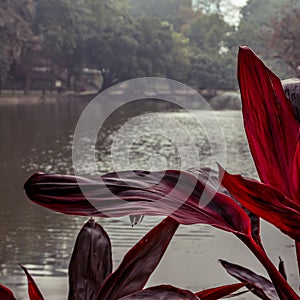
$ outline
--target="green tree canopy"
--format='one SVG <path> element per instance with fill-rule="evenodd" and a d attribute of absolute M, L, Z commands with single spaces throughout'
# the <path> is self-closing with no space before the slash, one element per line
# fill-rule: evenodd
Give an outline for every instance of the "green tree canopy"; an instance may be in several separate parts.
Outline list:
<path fill-rule="evenodd" d="M 129 0 L 129 11 L 133 17 L 156 18 L 160 19 L 162 21 L 167 21 L 173 25 L 175 31 L 180 31 L 181 27 L 189 20 L 194 13 L 191 0 L 163 0 L 165 1 L 157 0 Z"/>
<path fill-rule="evenodd" d="M 189 23 L 184 32 L 189 39 L 190 43 L 190 53 L 191 67 L 188 72 L 189 82 L 197 87 L 201 89 L 231 89 L 235 88 L 235 52 L 232 51 L 230 42 L 231 36 L 234 32 L 234 28 L 225 22 L 219 14 L 215 13 L 211 14 L 200 14 Z"/>

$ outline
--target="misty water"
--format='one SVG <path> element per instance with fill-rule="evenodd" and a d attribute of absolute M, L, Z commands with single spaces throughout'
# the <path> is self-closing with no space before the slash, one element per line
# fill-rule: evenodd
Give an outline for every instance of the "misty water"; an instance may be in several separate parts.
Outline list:
<path fill-rule="evenodd" d="M 0 161 L 1 184 L 0 195 L 1 202 L 0 217 L 0 283 L 7 285 L 15 291 L 16 296 L 23 299 L 26 288 L 26 280 L 18 264 L 26 266 L 39 284 L 47 299 L 65 299 L 67 288 L 67 268 L 77 233 L 88 218 L 62 215 L 39 207 L 30 202 L 24 194 L 23 183 L 33 173 L 37 171 L 66 174 L 72 174 L 72 144 L 74 131 L 77 121 L 87 102 L 67 99 L 61 102 L 30 104 L 6 105 L 0 106 L 0 130 L 1 134 Z M 205 111 L 193 111 L 194 115 L 212 128 L 222 128 L 226 144 L 225 156 L 223 146 L 219 149 L 219 132 L 207 138 L 207 127 L 202 129 L 189 112 L 172 111 L 168 112 L 150 113 L 139 117 L 131 118 L 125 125 L 126 115 L 114 116 L 105 125 L 99 135 L 96 154 L 98 161 L 97 167 L 100 173 L 129 167 L 136 169 L 184 168 L 196 166 L 211 166 L 215 168 L 215 158 L 220 159 L 229 171 L 256 178 L 256 172 L 250 155 L 243 128 L 241 111 L 219 111 L 209 114 Z M 245 265 L 262 274 L 266 273 L 248 251 L 234 236 L 204 225 L 180 226 L 162 262 L 150 281 L 150 285 L 166 283 L 196 291 L 212 286 L 237 282 L 225 272 L 217 261 L 220 258 Z M 112 241 L 114 263 L 115 267 L 129 248 L 161 219 L 157 217 L 146 217 L 142 223 L 132 228 L 128 217 L 118 219 L 97 219 L 109 233 Z M 273 261 L 277 263 L 279 254 L 285 261 L 289 278 L 294 286 L 298 286 L 294 261 L 293 243 L 270 225 L 263 224 L 263 241 Z M 82 174 L 89 174 L 89 167 L 82 152 Z M 212 147 L 216 152 L 216 157 L 212 157 Z"/>

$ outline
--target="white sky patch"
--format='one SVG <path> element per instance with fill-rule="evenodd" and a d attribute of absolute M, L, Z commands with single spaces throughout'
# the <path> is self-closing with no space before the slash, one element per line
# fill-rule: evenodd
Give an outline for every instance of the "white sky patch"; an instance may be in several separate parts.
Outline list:
<path fill-rule="evenodd" d="M 231 3 L 235 5 L 240 7 L 244 6 L 247 2 L 247 0 L 230 0 Z"/>
<path fill-rule="evenodd" d="M 220 8 L 221 12 L 224 16 L 225 21 L 232 25 L 236 25 L 237 26 L 240 20 L 240 9 L 244 6 L 245 6 L 248 0 L 222 0 L 220 4 Z"/>

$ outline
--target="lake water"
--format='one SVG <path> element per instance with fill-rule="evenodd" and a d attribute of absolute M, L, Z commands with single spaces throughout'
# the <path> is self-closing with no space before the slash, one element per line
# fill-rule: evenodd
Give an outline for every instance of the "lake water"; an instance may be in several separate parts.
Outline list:
<path fill-rule="evenodd" d="M 32 204 L 25 196 L 23 190 L 23 183 L 31 174 L 37 171 L 72 174 L 72 144 L 74 131 L 77 121 L 87 102 L 76 100 L 33 104 L 0 105 L 0 132 L 1 136 L 0 163 L 1 188 L 0 193 L 1 204 L 0 215 L 0 282 L 10 287 L 19 299 L 26 299 L 26 281 L 18 264 L 26 266 L 39 284 L 47 299 L 65 299 L 67 291 L 67 268 L 76 236 L 87 218 L 68 216 L 52 212 Z M 211 148 L 215 149 L 223 164 L 231 172 L 241 173 L 246 176 L 256 177 L 256 172 L 248 148 L 243 129 L 241 111 L 215 111 L 213 117 L 205 111 L 193 111 L 194 115 L 212 128 L 217 128 L 216 119 L 222 127 L 226 143 L 226 164 L 216 139 L 219 133 L 208 139 L 206 135 L 208 128 L 201 128 L 188 112 L 173 111 L 147 114 L 141 117 L 133 118 L 125 126 L 122 120 L 126 120 L 126 115 L 112 117 L 100 134 L 97 151 L 99 172 L 108 172 L 115 168 L 121 169 L 127 166 L 138 169 L 158 169 L 163 166 L 170 168 L 192 167 L 196 163 L 201 166 L 214 164 Z M 180 227 L 159 267 L 151 278 L 149 285 L 167 283 L 196 291 L 213 286 L 236 282 L 222 268 L 216 261 L 220 258 L 247 266 L 260 273 L 266 274 L 251 254 L 233 235 L 202 225 Z M 126 251 L 154 225 L 162 218 L 146 217 L 140 225 L 131 228 L 128 217 L 119 219 L 97 219 L 109 233 L 112 241 L 115 267 L 119 262 Z M 272 259 L 277 263 L 279 255 L 285 260 L 289 279 L 294 286 L 298 285 L 297 271 L 294 264 L 294 247 L 292 242 L 271 226 L 263 223 L 263 240 Z M 83 158 L 81 173 L 89 174 L 89 166 L 85 164 Z M 193 157 L 196 148 L 199 157 Z M 251 299 L 248 295 L 239 299 Z"/>

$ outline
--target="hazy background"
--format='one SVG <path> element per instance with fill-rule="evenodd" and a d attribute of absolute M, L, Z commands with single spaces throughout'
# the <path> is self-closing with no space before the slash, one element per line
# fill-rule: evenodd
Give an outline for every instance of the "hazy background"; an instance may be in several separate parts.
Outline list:
<path fill-rule="evenodd" d="M 217 90 L 234 90 L 238 87 L 235 76 L 237 47 L 243 43 L 253 48 L 274 70 L 281 78 L 299 76 L 300 54 L 299 27 L 300 2 L 296 0 L 268 0 L 260 1 L 214 0 L 210 1 L 198 0 L 98 0 L 2 0 L 0 6 L 0 89 L 23 90 L 27 93 L 32 89 L 63 92 L 68 90 L 81 91 L 104 89 L 116 83 L 132 78 L 146 76 L 160 76 L 178 80 L 201 90 L 206 90 L 209 97 L 215 95 Z"/>
<path fill-rule="evenodd" d="M 24 264 L 39 284 L 47 299 L 65 299 L 67 291 L 67 270 L 76 235 L 87 218 L 61 215 L 34 205 L 24 196 L 23 183 L 33 173 L 37 171 L 72 174 L 72 141 L 77 120 L 88 103 L 98 92 L 124 80 L 146 76 L 160 76 L 177 80 L 199 90 L 215 109 L 221 110 L 214 113 L 221 125 L 226 142 L 227 170 L 251 177 L 257 176 L 244 134 L 236 74 L 236 57 L 239 44 L 248 44 L 283 79 L 299 75 L 300 55 L 300 0 L 254 0 L 244 1 L 214 0 L 210 1 L 168 0 L 1 0 L 0 5 L 0 227 L 0 282 L 15 290 L 18 299 L 26 299 L 26 280 L 18 264 Z M 180 226 L 166 255 L 151 279 L 150 284 L 172 284 L 195 291 L 236 281 L 229 277 L 216 261 L 220 258 L 244 265 L 261 274 L 266 274 L 255 258 L 231 235 L 207 226 Z M 162 157 L 170 168 L 180 168 L 181 159 L 178 155 L 177 145 L 189 147 L 186 137 L 177 133 L 175 126 L 167 126 L 167 122 L 155 122 L 151 117 L 126 129 L 123 139 L 132 143 L 129 155 L 122 146 L 116 149 L 117 157 L 128 155 L 134 168 L 147 169 L 152 157 Z M 211 165 L 210 144 L 206 135 L 186 111 L 167 111 L 166 107 L 155 105 L 151 102 L 121 111 L 107 122 L 97 150 L 100 172 L 112 172 L 111 145 L 116 134 L 126 120 L 136 114 L 154 110 L 161 117 L 174 120 L 190 132 L 200 156 L 199 166 Z M 114 265 L 118 264 L 127 250 L 158 222 L 158 218 L 146 217 L 142 224 L 131 228 L 128 217 L 117 220 L 99 220 L 112 238 Z M 264 223 L 262 229 L 263 241 L 272 260 L 277 264 L 279 255 L 284 259 L 291 284 L 297 288 L 299 277 L 296 268 L 293 242 L 270 225 Z M 143 128 L 171 131 L 178 139 L 174 142 L 162 135 L 143 135 Z M 195 111 L 203 120 L 210 117 L 205 111 Z M 249 294 L 239 299 L 250 299 Z M 211 126 L 217 125 L 212 117 Z"/>

